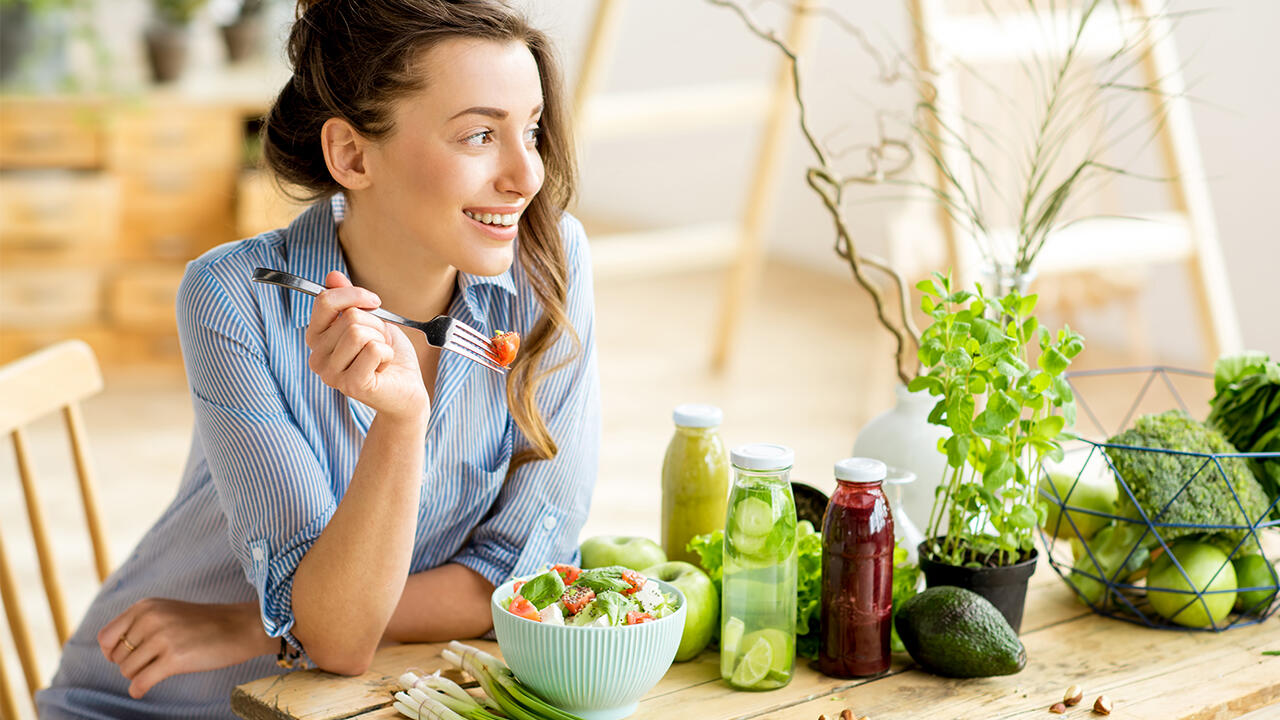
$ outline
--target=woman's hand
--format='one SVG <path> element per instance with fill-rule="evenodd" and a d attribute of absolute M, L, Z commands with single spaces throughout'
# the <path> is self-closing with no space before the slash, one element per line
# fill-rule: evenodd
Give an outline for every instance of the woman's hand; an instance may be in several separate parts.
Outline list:
<path fill-rule="evenodd" d="M 238 664 L 276 651 L 278 640 L 269 637 L 263 630 L 255 603 L 221 604 L 191 603 L 167 599 L 149 598 L 137 602 L 102 628 L 96 637 L 106 659 L 118 665 L 122 675 L 131 681 L 128 691 L 132 698 L 141 698 L 159 682 L 173 675 L 213 670 Z"/>
<path fill-rule="evenodd" d="M 329 289 L 316 297 L 305 339 L 311 351 L 309 366 L 328 385 L 388 417 L 421 420 L 429 414 L 429 401 L 415 350 L 402 330 L 364 311 L 380 306 L 379 297 L 366 289 L 354 287 L 342 273 L 334 271 L 326 275 L 325 284 Z"/>

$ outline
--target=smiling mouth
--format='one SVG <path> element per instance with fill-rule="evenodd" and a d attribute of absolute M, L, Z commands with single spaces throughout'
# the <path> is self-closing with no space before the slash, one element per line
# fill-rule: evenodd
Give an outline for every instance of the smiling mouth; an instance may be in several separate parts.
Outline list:
<path fill-rule="evenodd" d="M 472 219 L 485 224 L 500 227 L 508 227 L 516 224 L 520 216 L 519 212 L 503 214 L 485 213 L 478 213 L 466 210 L 463 210 L 464 214 Z"/>

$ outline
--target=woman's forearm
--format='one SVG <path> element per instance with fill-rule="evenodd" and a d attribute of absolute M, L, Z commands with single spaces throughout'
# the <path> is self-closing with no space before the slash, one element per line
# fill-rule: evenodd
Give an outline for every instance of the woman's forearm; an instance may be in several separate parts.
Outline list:
<path fill-rule="evenodd" d="M 409 576 L 399 603 L 386 629 L 385 638 L 399 642 L 429 642 L 478 637 L 493 627 L 489 600 L 495 587 L 480 574 L 465 566 L 453 562 L 441 566 Z"/>
<path fill-rule="evenodd" d="M 379 414 L 372 422 L 351 482 L 329 523 L 298 565 L 293 583 L 292 604 L 295 619 L 294 634 L 301 642 L 312 660 L 322 669 L 341 674 L 357 674 L 367 669 L 388 622 L 401 599 L 408 574 L 415 535 L 424 462 L 425 417 L 418 420 L 390 420 Z"/>

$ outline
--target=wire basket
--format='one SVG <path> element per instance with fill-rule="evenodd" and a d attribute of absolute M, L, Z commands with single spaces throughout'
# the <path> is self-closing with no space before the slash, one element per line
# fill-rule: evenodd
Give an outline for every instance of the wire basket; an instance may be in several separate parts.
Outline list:
<path fill-rule="evenodd" d="M 1069 373 L 1067 379 L 1075 394 L 1079 414 L 1075 430 L 1081 439 L 1068 444 L 1068 467 L 1076 471 L 1075 478 L 1041 483 L 1039 493 L 1052 519 L 1039 529 L 1050 565 L 1085 604 L 1098 614 L 1154 628 L 1184 630 L 1217 631 L 1262 622 L 1280 610 L 1280 571 L 1272 557 L 1280 557 L 1280 520 L 1268 519 L 1280 500 L 1275 497 L 1260 517 L 1247 517 L 1228 468 L 1249 458 L 1279 458 L 1280 452 L 1258 453 L 1186 452 L 1108 443 L 1106 439 L 1129 427 L 1139 413 L 1179 409 L 1196 419 L 1204 418 L 1213 389 L 1213 375 L 1164 366 Z M 1137 500 L 1130 480 L 1117 470 L 1113 460 L 1121 453 L 1159 453 L 1179 457 L 1185 468 L 1194 468 L 1163 508 L 1149 515 Z M 1219 491 L 1231 494 L 1240 523 L 1207 525 L 1167 522 L 1164 514 L 1179 498 Z M 1190 552 L 1181 551 L 1181 559 L 1169 549 L 1188 533 L 1212 534 L 1225 562 L 1207 550 L 1197 554 L 1210 557 L 1207 571 L 1199 559 L 1192 574 L 1202 577 L 1212 571 L 1211 579 L 1198 591 L 1182 561 L 1192 565 Z M 1140 517 L 1124 517 L 1086 505 L 1098 479 L 1104 483 L 1113 478 L 1118 498 L 1128 498 Z M 1144 379 L 1131 403 L 1122 401 L 1123 412 L 1107 414 L 1090 401 L 1090 389 L 1102 388 L 1108 401 L 1131 396 L 1138 378 Z M 1244 565 L 1250 569 L 1234 589 L 1214 587 L 1229 565 L 1233 574 Z M 1176 579 L 1148 592 L 1146 576 L 1159 563 L 1162 576 Z M 1183 396 L 1203 397 L 1205 412 L 1191 412 Z M 1165 617 L 1179 618 L 1195 627 L 1173 623 Z M 1233 608 L 1222 616 L 1228 602 Z M 1261 559 L 1244 559 L 1256 553 Z"/>

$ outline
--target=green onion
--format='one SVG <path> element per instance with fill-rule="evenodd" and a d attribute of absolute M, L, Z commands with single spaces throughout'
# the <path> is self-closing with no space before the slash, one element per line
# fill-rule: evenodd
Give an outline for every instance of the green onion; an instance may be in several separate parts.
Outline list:
<path fill-rule="evenodd" d="M 466 720 L 462 716 L 456 713 L 441 703 L 421 693 L 417 698 L 405 692 L 396 693 L 395 708 L 404 716 L 418 720 Z"/>
<path fill-rule="evenodd" d="M 499 705 L 505 713 L 515 720 L 581 720 L 583 719 L 549 704 L 522 684 L 506 664 L 497 658 L 474 647 L 453 640 L 442 654 L 446 660 L 463 669 L 476 678 L 487 695 Z"/>
<path fill-rule="evenodd" d="M 467 720 L 503 720 L 500 716 L 494 714 L 485 709 L 478 701 L 459 686 L 437 675 L 420 677 L 411 672 L 405 672 L 399 680 L 406 693 L 415 700 L 421 702 L 423 697 L 429 698 L 447 707 Z"/>

